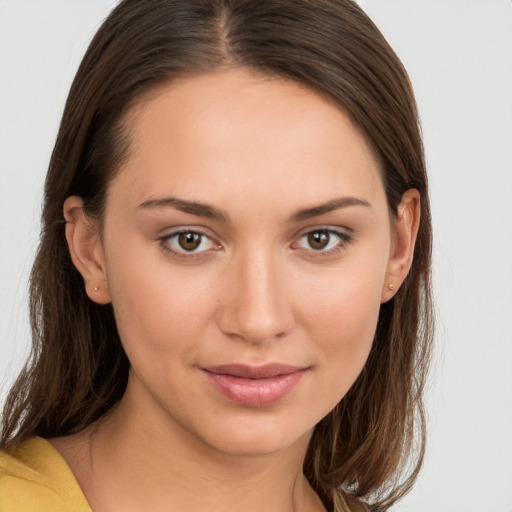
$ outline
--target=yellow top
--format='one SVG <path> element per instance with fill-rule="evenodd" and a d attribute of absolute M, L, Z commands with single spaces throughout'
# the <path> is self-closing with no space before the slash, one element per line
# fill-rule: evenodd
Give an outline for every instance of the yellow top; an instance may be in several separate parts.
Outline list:
<path fill-rule="evenodd" d="M 0 451 L 0 512 L 92 512 L 72 472 L 58 451 L 47 441 L 39 437 L 35 437 L 8 451 Z"/>

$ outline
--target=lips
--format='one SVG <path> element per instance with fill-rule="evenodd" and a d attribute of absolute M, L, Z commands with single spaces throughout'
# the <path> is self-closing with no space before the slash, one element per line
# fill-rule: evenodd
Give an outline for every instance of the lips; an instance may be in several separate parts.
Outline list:
<path fill-rule="evenodd" d="M 236 364 L 221 365 L 202 368 L 204 375 L 217 392 L 230 401 L 239 405 L 250 407 L 263 407 L 271 405 L 281 400 L 294 389 L 301 379 L 307 368 L 274 363 L 262 366 L 252 366 Z"/>

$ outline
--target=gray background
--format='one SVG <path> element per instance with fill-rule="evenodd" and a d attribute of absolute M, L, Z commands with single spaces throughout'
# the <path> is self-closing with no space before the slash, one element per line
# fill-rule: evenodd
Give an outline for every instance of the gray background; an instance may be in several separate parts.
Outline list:
<path fill-rule="evenodd" d="M 435 236 L 434 273 L 438 323 L 436 357 L 428 398 L 429 420 L 429 447 L 425 467 L 414 490 L 394 511 L 399 512 L 512 512 L 512 4 L 511 0 L 363 0 L 359 1 L 399 54 L 410 74 L 420 108 L 431 181 Z M 115 2 L 110 0 L 0 0 L 0 382 L 2 399 L 27 353 L 29 341 L 26 305 L 27 279 L 38 237 L 41 192 L 45 172 L 68 88 L 89 39 Z"/>

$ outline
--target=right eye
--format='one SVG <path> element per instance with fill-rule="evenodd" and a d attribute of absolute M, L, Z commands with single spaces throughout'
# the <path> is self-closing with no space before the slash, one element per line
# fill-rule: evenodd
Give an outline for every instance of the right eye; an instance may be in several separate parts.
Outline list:
<path fill-rule="evenodd" d="M 218 248 L 218 245 L 205 234 L 201 232 L 192 230 L 182 230 L 165 236 L 160 239 L 162 246 L 167 252 L 180 257 L 194 256 L 207 251 Z"/>

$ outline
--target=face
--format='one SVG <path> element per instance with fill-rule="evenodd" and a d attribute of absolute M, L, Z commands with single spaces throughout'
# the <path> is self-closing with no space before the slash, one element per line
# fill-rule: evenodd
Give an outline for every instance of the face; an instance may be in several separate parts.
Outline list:
<path fill-rule="evenodd" d="M 138 105 L 128 117 L 132 140 L 131 154 L 109 187 L 102 235 L 94 250 L 97 270 L 106 280 L 123 345 L 133 368 L 125 399 L 156 428 L 155 424 L 221 452 L 244 454 L 277 452 L 309 437 L 314 426 L 341 400 L 361 372 L 372 344 L 381 303 L 385 298 L 393 253 L 393 234 L 378 161 L 356 125 L 345 112 L 312 91 L 286 80 L 257 77 L 241 70 L 192 77 L 160 89 Z"/>

